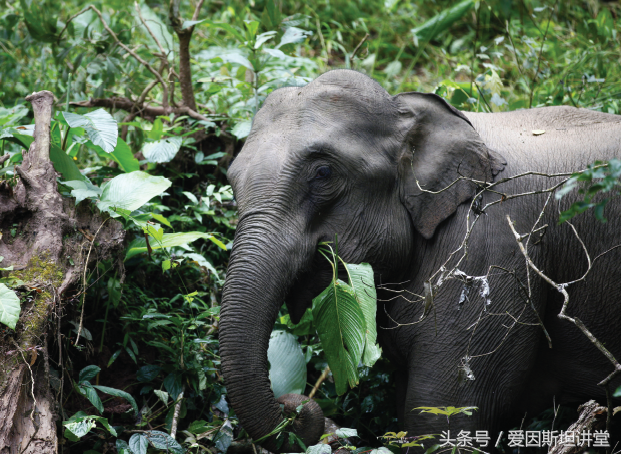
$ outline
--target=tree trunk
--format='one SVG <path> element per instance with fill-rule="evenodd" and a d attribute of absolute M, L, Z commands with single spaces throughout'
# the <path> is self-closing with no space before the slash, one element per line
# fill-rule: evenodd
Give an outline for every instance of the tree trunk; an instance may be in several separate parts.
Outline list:
<path fill-rule="evenodd" d="M 49 366 L 43 340 L 48 326 L 48 319 L 53 312 L 60 316 L 65 291 L 79 282 L 92 242 L 77 230 L 97 232 L 97 250 L 90 258 L 96 260 L 121 252 L 124 232 L 118 222 L 92 214 L 88 206 L 75 207 L 72 199 L 63 198 L 57 191 L 56 173 L 49 158 L 53 95 L 49 90 L 31 94 L 25 99 L 32 103 L 35 120 L 34 140 L 28 152 L 24 152 L 23 163 L 15 169 L 19 179 L 14 188 L 7 184 L 0 185 L 0 253 L 3 268 L 14 266 L 8 276 L 24 282 L 20 288 L 21 314 L 14 331 L 5 328 L 0 336 L 0 454 L 27 453 L 54 453 L 58 452 L 56 404 L 49 387 Z"/>

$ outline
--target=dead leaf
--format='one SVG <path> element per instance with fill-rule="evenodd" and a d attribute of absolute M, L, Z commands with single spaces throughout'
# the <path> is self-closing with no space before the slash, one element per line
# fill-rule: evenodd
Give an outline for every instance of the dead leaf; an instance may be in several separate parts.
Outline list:
<path fill-rule="evenodd" d="M 30 367 L 31 366 L 33 366 L 36 360 L 38 355 L 36 350 L 32 350 L 31 353 Z"/>
<path fill-rule="evenodd" d="M 537 136 L 540 135 L 544 134 L 547 131 L 540 129 L 536 129 L 531 131 L 533 135 Z"/>

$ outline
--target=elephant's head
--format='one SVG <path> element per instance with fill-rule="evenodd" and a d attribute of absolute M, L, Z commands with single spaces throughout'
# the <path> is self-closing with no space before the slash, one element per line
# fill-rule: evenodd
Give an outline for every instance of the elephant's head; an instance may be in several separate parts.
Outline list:
<path fill-rule="evenodd" d="M 239 220 L 223 295 L 220 330 L 222 367 L 230 401 L 246 431 L 256 440 L 269 433 L 282 421 L 281 410 L 271 391 L 268 375 L 267 349 L 271 330 L 283 300 L 287 304 L 292 320 L 297 323 L 310 303 L 328 284 L 332 273 L 330 264 L 316 251 L 320 242 L 333 240 L 338 234 L 338 254 L 350 263 L 369 262 L 382 279 L 399 279 L 412 263 L 414 235 L 431 238 L 437 226 L 475 193 L 475 184 L 462 180 L 436 195 L 432 193 L 446 187 L 461 175 L 490 182 L 500 163 L 486 147 L 466 117 L 434 94 L 408 93 L 391 96 L 371 78 L 350 70 L 337 70 L 326 73 L 303 88 L 282 88 L 270 94 L 254 119 L 252 130 L 242 150 L 231 166 L 228 173 L 239 207 Z M 314 443 L 323 426 L 323 415 L 309 411 L 305 416 L 307 426 L 294 428 L 307 445 Z M 267 450 L 276 451 L 273 438 L 266 443 Z M 286 453 L 294 447 L 282 446 Z"/>

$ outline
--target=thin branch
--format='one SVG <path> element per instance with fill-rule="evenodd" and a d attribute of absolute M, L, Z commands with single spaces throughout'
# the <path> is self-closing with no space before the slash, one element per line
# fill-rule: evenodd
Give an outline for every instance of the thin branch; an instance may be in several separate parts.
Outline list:
<path fill-rule="evenodd" d="M 510 21 L 508 20 L 505 22 L 507 34 L 509 38 L 511 44 L 513 48 L 514 54 L 514 55 L 518 69 L 521 75 L 524 77 L 524 75 L 521 64 L 518 58 L 517 51 L 510 32 Z"/>
<path fill-rule="evenodd" d="M 142 23 L 159 48 L 161 53 L 162 59 L 166 59 L 167 61 L 167 56 L 168 52 L 165 51 L 159 40 L 155 35 L 151 29 L 147 24 L 145 20 L 142 15 L 138 2 L 134 2 L 135 8 L 136 11 Z"/>
<path fill-rule="evenodd" d="M 191 20 L 194 21 L 195 21 L 198 19 L 199 13 L 203 5 L 204 1 L 205 0 L 199 0 L 196 7 Z"/>
<path fill-rule="evenodd" d="M 95 239 L 97 235 L 106 222 L 110 218 L 106 218 L 108 219 L 104 220 L 96 232 L 90 246 L 84 266 L 83 281 L 83 285 L 86 289 L 86 276 L 88 268 L 88 264 L 93 246 L 95 243 Z M 84 291 L 82 301 L 82 306 L 79 325 L 76 338 L 74 345 L 78 346 L 78 344 L 83 327 L 83 323 L 85 303 L 86 292 Z"/>
<path fill-rule="evenodd" d="M 539 54 L 537 63 L 537 67 L 535 71 L 531 85 L 529 104 L 529 108 L 533 107 L 532 106 L 535 85 L 537 77 L 539 73 L 542 55 L 544 44 L 546 40 L 548 31 L 552 20 L 552 15 L 558 3 L 558 0 L 556 0 L 554 5 L 551 9 L 546 28 L 542 41 Z"/>
<path fill-rule="evenodd" d="M 71 21 L 88 10 L 91 9 L 97 14 L 105 29 L 119 46 L 125 50 L 129 54 L 133 57 L 154 75 L 162 86 L 163 94 L 163 98 L 162 103 L 165 108 L 168 107 L 168 88 L 164 80 L 158 71 L 155 70 L 151 65 L 123 43 L 119 39 L 112 29 L 108 25 L 104 19 L 102 14 L 94 5 L 90 5 L 68 19 L 65 26 L 60 32 L 58 40 L 59 40 Z"/>
<path fill-rule="evenodd" d="M 184 390 L 182 386 L 182 389 L 177 399 L 173 415 L 173 419 L 172 419 L 170 436 L 175 440 L 178 424 L 180 411 L 183 398 L 184 394 Z"/>
<path fill-rule="evenodd" d="M 370 36 L 369 33 L 366 33 L 365 35 L 353 51 L 350 57 L 350 61 L 351 59 L 352 61 L 356 54 L 359 49 L 367 39 Z"/>
<path fill-rule="evenodd" d="M 569 295 L 566 289 L 568 283 L 558 284 L 541 271 L 533 262 L 523 244 L 520 236 L 515 229 L 514 224 L 509 215 L 506 218 L 510 228 L 523 255 L 526 260 L 528 266 L 547 282 L 563 295 L 564 300 L 562 308 L 560 312 L 557 316 L 561 319 L 569 321 L 579 328 L 585 335 L 604 355 L 612 363 L 615 368 L 616 373 L 621 373 L 621 366 L 609 350 L 589 331 L 581 320 L 576 317 L 569 317 L 566 312 L 569 302 Z"/>
<path fill-rule="evenodd" d="M 317 391 L 328 376 L 330 372 L 330 367 L 326 366 L 323 372 L 319 378 L 316 382 L 308 397 L 311 398 L 315 395 Z"/>
<path fill-rule="evenodd" d="M 187 115 L 197 120 L 210 121 L 207 117 L 186 106 L 170 107 L 144 106 L 139 111 L 138 116 L 145 118 L 154 118 L 163 115 L 167 115 L 171 113 Z M 91 99 L 87 101 L 71 102 L 69 105 L 83 107 L 116 107 L 131 112 L 133 107 L 136 104 L 131 99 L 114 97 L 115 98 L 103 98 Z"/>

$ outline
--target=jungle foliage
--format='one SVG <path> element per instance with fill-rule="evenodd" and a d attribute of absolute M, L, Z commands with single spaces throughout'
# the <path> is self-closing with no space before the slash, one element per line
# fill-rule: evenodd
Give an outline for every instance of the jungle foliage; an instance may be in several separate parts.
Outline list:
<path fill-rule="evenodd" d="M 14 187 L 17 177 L 14 168 L 32 141 L 33 117 L 24 97 L 33 91 L 50 90 L 56 98 L 52 127 L 51 159 L 60 175 L 58 186 L 61 194 L 121 221 L 128 239 L 124 258 L 102 261 L 86 271 L 83 286 L 64 296 L 48 330 L 50 381 L 58 406 L 60 442 L 64 453 L 225 452 L 241 448 L 246 437 L 226 399 L 226 387 L 221 378 L 218 343 L 219 303 L 237 218 L 232 191 L 226 180 L 227 168 L 250 131 L 252 117 L 271 90 L 288 85 L 300 86 L 331 68 L 353 68 L 376 78 L 391 94 L 406 91 L 435 92 L 461 110 L 495 112 L 550 105 L 571 105 L 616 114 L 621 113 L 620 3 L 598 1 L 497 0 L 431 1 L 401 0 L 322 0 L 309 3 L 297 0 L 141 1 L 100 0 L 87 4 L 74 0 L 0 0 L 0 156 L 10 156 L 0 167 L 0 184 Z M 391 367 L 375 346 L 375 333 L 363 330 L 369 304 L 351 307 L 362 324 L 355 355 L 343 364 L 345 377 L 334 379 L 326 365 L 335 353 L 318 321 L 332 302 L 328 294 L 294 326 L 283 305 L 268 351 L 274 392 L 314 392 L 325 414 L 340 425 L 358 429 L 337 434 L 336 443 L 378 447 L 386 440 L 384 451 L 398 449 L 390 440 L 398 437 Z M 28 329 L 20 318 L 20 301 L 37 289 L 25 288 L 10 267 L 0 268 L 0 355 L 18 354 L 9 343 L 15 331 Z M 591 199 L 596 192 L 619 193 L 619 161 L 610 161 L 570 180 L 572 185 L 585 184 L 585 200 L 565 215 L 566 219 L 592 207 L 603 221 L 605 201 Z M 335 281 L 332 286 L 355 302 L 363 294 L 354 290 L 366 270 L 352 268 L 349 283 Z M 547 412 L 529 423 L 538 429 L 549 427 L 556 415 Z M 21 234 L 12 228 L 3 241 Z M 83 232 L 95 242 L 97 232 Z"/>

